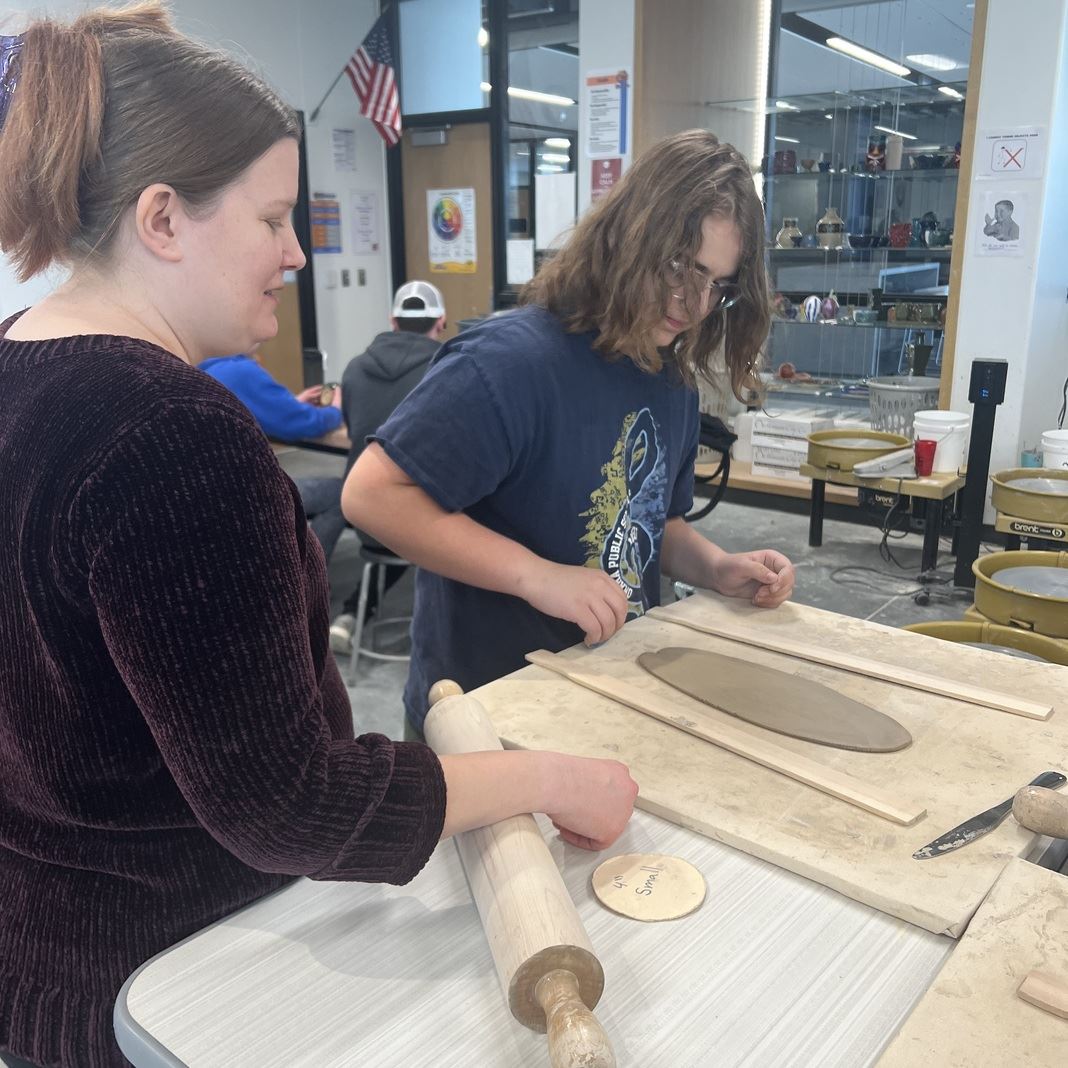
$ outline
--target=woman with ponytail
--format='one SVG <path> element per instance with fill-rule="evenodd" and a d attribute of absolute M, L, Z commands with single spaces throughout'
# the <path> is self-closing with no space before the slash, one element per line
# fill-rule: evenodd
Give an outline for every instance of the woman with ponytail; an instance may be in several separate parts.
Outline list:
<path fill-rule="evenodd" d="M 67 281 L 36 305 L 0 324 L 0 888 L 0 1051 L 39 1066 L 123 1065 L 111 1028 L 112 1003 L 123 981 L 140 963 L 179 939 L 297 877 L 404 883 L 421 869 L 440 837 L 522 812 L 545 811 L 570 841 L 596 849 L 616 839 L 629 817 L 636 788 L 622 764 L 543 753 L 472 754 L 438 758 L 425 746 L 354 733 L 347 695 L 329 650 L 328 592 L 322 551 L 307 529 L 300 499 L 247 410 L 195 365 L 209 356 L 244 351 L 274 335 L 282 275 L 305 264 L 289 218 L 297 196 L 298 126 L 295 115 L 265 84 L 230 58 L 177 34 L 158 2 L 89 12 L 68 25 L 39 20 L 17 37 L 0 37 L 0 245 L 24 280 L 55 264 L 68 270 Z"/>

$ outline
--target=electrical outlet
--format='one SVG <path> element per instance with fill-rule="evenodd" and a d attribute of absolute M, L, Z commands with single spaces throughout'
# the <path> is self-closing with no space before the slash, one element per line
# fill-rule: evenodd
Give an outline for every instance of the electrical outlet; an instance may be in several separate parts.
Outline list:
<path fill-rule="evenodd" d="M 357 286 L 361 287 L 366 286 L 366 270 L 360 267 L 357 271 Z"/>
<path fill-rule="evenodd" d="M 349 287 L 351 284 L 351 277 L 349 269 L 341 269 L 341 283 L 342 287 Z"/>

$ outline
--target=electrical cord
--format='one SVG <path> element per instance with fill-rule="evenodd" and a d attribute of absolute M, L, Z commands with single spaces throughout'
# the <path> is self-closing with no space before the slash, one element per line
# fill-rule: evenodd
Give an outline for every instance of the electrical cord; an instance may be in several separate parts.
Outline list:
<path fill-rule="evenodd" d="M 1066 377 L 1062 391 L 1062 404 L 1057 419 L 1057 425 L 1058 429 L 1062 429 L 1064 424 L 1065 418 L 1068 413 L 1068 379 Z"/>

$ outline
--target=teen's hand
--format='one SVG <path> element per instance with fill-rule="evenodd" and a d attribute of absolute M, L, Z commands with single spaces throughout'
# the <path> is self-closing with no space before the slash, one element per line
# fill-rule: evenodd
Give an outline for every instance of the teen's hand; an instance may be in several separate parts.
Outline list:
<path fill-rule="evenodd" d="M 606 641 L 625 623 L 628 611 L 627 597 L 615 581 L 599 569 L 583 566 L 563 565 L 537 558 L 526 573 L 520 576 L 517 592 L 524 600 L 543 613 L 574 623 L 584 631 L 586 644 L 593 645 Z"/>
<path fill-rule="evenodd" d="M 774 550 L 766 549 L 743 553 L 725 554 L 716 561 L 711 588 L 723 595 L 748 599 L 756 606 L 766 608 L 775 608 L 789 598 L 795 583 L 794 567 L 784 555 Z"/>
<path fill-rule="evenodd" d="M 585 758 L 556 754 L 561 763 L 560 770 L 563 787 L 559 793 L 559 802 L 546 811 L 562 838 L 573 845 L 590 850 L 606 849 L 620 836 L 631 816 L 639 787 L 631 777 L 627 766 L 615 760 Z"/>
<path fill-rule="evenodd" d="M 297 400 L 307 404 L 318 405 L 322 387 L 317 385 L 306 388 L 295 396 Z"/>

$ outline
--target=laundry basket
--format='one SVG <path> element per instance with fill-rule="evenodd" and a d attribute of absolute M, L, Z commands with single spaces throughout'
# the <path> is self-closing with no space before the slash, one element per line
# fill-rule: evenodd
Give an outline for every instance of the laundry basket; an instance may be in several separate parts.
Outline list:
<path fill-rule="evenodd" d="M 873 429 L 902 434 L 910 439 L 914 438 L 913 419 L 916 412 L 936 408 L 938 403 L 940 379 L 929 377 L 889 376 L 870 379 L 868 383 L 870 411 Z"/>

